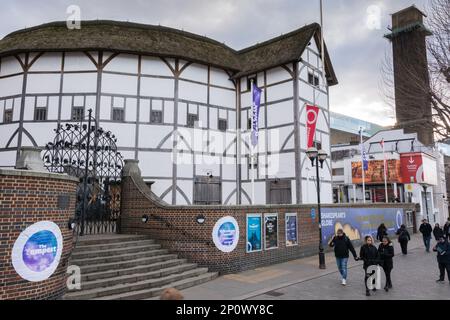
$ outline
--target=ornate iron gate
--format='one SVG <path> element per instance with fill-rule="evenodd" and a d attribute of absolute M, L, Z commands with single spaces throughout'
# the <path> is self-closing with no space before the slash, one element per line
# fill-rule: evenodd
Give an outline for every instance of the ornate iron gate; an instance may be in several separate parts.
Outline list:
<path fill-rule="evenodd" d="M 109 131 L 105 131 L 96 125 L 96 121 L 92 116 L 92 110 L 89 111 L 87 123 L 83 121 L 58 126 L 55 130 L 56 135 L 54 141 L 47 144 L 43 157 L 45 167 L 51 172 L 64 173 L 81 178 L 77 191 L 77 201 L 74 221 L 79 235 L 87 234 L 114 233 L 119 230 L 120 204 L 120 182 L 123 165 L 123 158 L 117 150 L 116 137 Z"/>

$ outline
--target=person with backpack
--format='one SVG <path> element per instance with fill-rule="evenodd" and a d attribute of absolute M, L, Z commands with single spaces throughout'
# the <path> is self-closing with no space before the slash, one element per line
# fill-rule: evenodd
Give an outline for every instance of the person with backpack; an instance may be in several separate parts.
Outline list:
<path fill-rule="evenodd" d="M 388 235 L 387 230 L 387 229 L 384 223 L 381 223 L 377 230 L 377 234 L 376 239 L 381 242 L 383 238 L 383 237 Z"/>
<path fill-rule="evenodd" d="M 373 238 L 368 234 L 364 239 L 364 243 L 360 249 L 360 259 L 364 261 L 363 266 L 365 276 L 364 280 L 366 289 L 366 296 L 371 296 L 367 281 L 371 275 L 372 276 L 374 272 L 373 271 L 370 275 L 367 271 L 368 268 L 373 265 L 378 265 L 380 261 L 379 260 L 379 256 L 378 251 L 374 244 Z M 373 291 L 376 291 L 376 288 L 374 286 Z"/>
<path fill-rule="evenodd" d="M 439 223 L 436 223 L 434 228 L 433 230 L 433 234 L 435 238 L 436 242 L 437 241 L 442 237 L 443 239 L 445 236 L 444 237 L 444 232 L 442 228 L 440 227 Z"/>
<path fill-rule="evenodd" d="M 384 289 L 387 293 L 392 287 L 391 274 L 393 267 L 394 248 L 393 244 L 389 238 L 389 237 L 385 236 L 384 238 L 383 236 L 382 243 L 379 245 L 378 249 L 378 253 L 381 261 L 381 265 L 385 274 L 386 278 L 386 284 L 384 288 Z"/>
<path fill-rule="evenodd" d="M 396 233 L 398 236 L 398 241 L 399 241 L 402 252 L 403 255 L 407 255 L 407 251 L 408 243 L 409 242 L 411 238 L 409 233 L 404 224 L 402 224 Z"/>
<path fill-rule="evenodd" d="M 437 252 L 437 260 L 440 273 L 439 279 L 435 282 L 441 283 L 445 281 L 445 271 L 447 272 L 447 276 L 449 281 L 450 281 L 450 245 L 448 241 L 443 237 L 441 237 L 438 242 L 433 248 L 433 251 Z"/>
<path fill-rule="evenodd" d="M 431 240 L 432 228 L 430 224 L 428 223 L 427 219 L 423 219 L 422 222 L 421 227 L 420 225 L 419 231 L 422 233 L 424 245 L 425 245 L 426 252 L 430 252 L 430 246 Z"/>
<path fill-rule="evenodd" d="M 334 248 L 334 251 L 336 259 L 337 266 L 339 271 L 341 275 L 341 284 L 345 286 L 347 278 L 347 265 L 349 256 L 349 252 L 351 252 L 356 262 L 358 259 L 356 252 L 350 239 L 345 234 L 342 229 L 338 229 L 336 234 L 330 242 L 329 246 Z"/>

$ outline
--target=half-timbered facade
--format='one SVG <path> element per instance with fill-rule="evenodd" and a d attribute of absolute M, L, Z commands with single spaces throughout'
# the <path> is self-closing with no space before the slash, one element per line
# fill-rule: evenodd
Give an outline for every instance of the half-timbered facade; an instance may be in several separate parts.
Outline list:
<path fill-rule="evenodd" d="M 311 24 L 287 34 L 243 50 L 237 51 L 211 39 L 171 28 L 110 21 L 83 21 L 80 30 L 69 30 L 63 22 L 52 23 L 14 32 L 0 41 L 0 167 L 14 167 L 21 146 L 43 146 L 53 139 L 56 124 L 86 120 L 87 109 L 92 109 L 98 124 L 116 135 L 118 147 L 124 158 L 137 159 L 144 178 L 159 197 L 171 204 L 301 203 L 315 202 L 315 176 L 306 155 L 306 104 L 316 104 L 320 109 L 315 139 L 318 145 L 330 153 L 330 123 L 328 87 L 337 83 L 329 57 L 325 49 L 325 75 L 321 74 L 320 25 Z M 260 133 L 255 170 L 255 199 L 251 199 L 249 155 L 250 82 L 251 78 L 262 90 L 260 121 Z M 321 173 L 322 198 L 324 202 L 332 202 L 331 167 L 328 159 Z"/>

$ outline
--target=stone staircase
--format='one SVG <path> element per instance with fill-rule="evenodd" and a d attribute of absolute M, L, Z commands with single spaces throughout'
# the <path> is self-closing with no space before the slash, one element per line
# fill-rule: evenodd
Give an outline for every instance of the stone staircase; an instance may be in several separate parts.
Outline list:
<path fill-rule="evenodd" d="M 206 282 L 217 277 L 217 273 L 208 272 L 208 268 L 199 268 L 195 263 L 190 263 L 165 249 L 146 236 L 134 235 L 113 235 L 85 236 L 79 239 L 77 246 L 72 255 L 70 264 L 79 266 L 81 270 L 81 290 L 72 290 L 65 295 L 64 300 L 124 300 L 147 299 L 158 296 L 166 288 L 173 287 L 180 290 Z"/>

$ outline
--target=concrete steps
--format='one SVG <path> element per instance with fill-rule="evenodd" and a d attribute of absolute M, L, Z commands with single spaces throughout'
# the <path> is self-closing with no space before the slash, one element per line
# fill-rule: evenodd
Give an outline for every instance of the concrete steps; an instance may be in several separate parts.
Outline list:
<path fill-rule="evenodd" d="M 124 235 L 102 235 L 97 237 L 93 236 L 80 239 L 73 253 L 70 264 L 79 266 L 81 270 L 81 290 L 72 290 L 65 295 L 64 300 L 75 300 L 98 299 L 104 300 L 125 299 L 145 299 L 157 296 L 166 288 L 171 287 L 182 289 L 205 282 L 217 277 L 217 273 L 209 273 L 206 268 L 198 268 L 196 264 L 190 263 L 165 249 L 146 236 Z"/>

